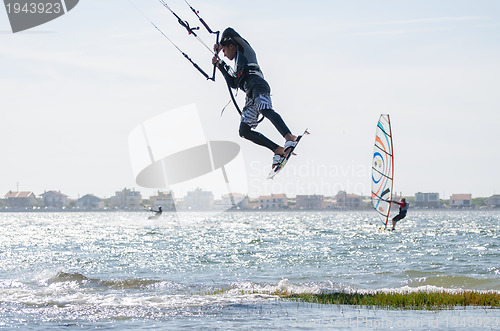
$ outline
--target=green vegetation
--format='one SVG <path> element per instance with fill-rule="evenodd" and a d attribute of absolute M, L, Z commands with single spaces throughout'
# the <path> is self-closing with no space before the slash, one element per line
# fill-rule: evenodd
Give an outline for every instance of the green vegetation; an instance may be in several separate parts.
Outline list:
<path fill-rule="evenodd" d="M 478 207 L 482 207 L 486 206 L 486 205 L 485 201 L 489 198 L 485 198 L 480 197 L 476 198 L 473 198 L 471 203 L 473 207 L 474 206 Z"/>
<path fill-rule="evenodd" d="M 250 294 L 266 294 L 272 296 L 277 296 L 285 300 L 319 304 L 365 306 L 392 309 L 414 309 L 418 310 L 433 309 L 449 309 L 455 307 L 471 307 L 500 308 L 500 293 L 497 291 L 467 291 L 445 292 L 447 291 L 435 292 L 420 291 L 414 292 L 409 291 L 401 292 L 384 292 L 380 291 L 372 293 L 364 293 L 356 292 L 352 293 L 344 292 L 339 292 L 320 294 L 306 293 L 294 294 L 284 291 L 266 292 L 247 290 L 239 290 L 231 288 L 225 289 L 212 288 L 207 290 L 201 290 L 196 293 L 198 295 L 222 295 L 234 290 L 241 295 Z"/>
<path fill-rule="evenodd" d="M 378 292 L 370 294 L 341 292 L 325 294 L 280 294 L 283 298 L 305 302 L 323 304 L 332 304 L 374 306 L 389 308 L 416 309 L 437 309 L 450 308 L 455 306 L 459 306 L 463 307 L 468 306 L 495 307 L 500 307 L 500 294 L 495 292 L 488 292 L 466 291 L 454 293 L 444 292 L 428 292 L 420 291 L 418 292 L 390 293 Z"/>

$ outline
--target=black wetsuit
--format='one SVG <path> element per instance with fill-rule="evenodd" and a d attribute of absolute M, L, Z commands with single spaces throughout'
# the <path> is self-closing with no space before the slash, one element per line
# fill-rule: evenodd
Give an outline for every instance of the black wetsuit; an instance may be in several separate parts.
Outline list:
<path fill-rule="evenodd" d="M 407 211 L 409 206 L 410 205 L 406 202 L 405 201 L 403 206 L 402 203 L 396 203 L 400 206 L 399 210 L 399 214 L 395 216 L 392 220 L 396 222 L 397 222 L 406 217 Z"/>
<path fill-rule="evenodd" d="M 228 28 L 224 32 L 223 36 L 229 37 L 234 45 L 238 46 L 235 58 L 236 70 L 234 74 L 229 74 L 229 67 L 220 62 L 218 66 L 228 84 L 232 88 L 238 88 L 242 90 L 246 93 L 247 100 L 243 112 L 239 130 L 240 136 L 257 144 L 268 148 L 274 152 L 279 146 L 260 133 L 253 130 L 258 124 L 257 119 L 259 113 L 270 120 L 283 137 L 290 132 L 280 115 L 273 110 L 270 95 L 270 86 L 264 78 L 263 74 L 257 62 L 256 54 L 248 42 L 244 39 L 232 28 Z"/>

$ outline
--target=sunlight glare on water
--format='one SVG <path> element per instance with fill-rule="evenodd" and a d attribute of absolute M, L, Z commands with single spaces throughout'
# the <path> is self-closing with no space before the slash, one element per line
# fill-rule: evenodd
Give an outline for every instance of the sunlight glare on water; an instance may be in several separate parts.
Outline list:
<path fill-rule="evenodd" d="M 181 217 L 166 213 L 156 220 L 147 220 L 143 213 L 110 212 L 106 213 L 0 213 L 0 303 L 0 319 L 5 326 L 20 327 L 25 321 L 26 325 L 53 326 L 72 324 L 109 327 L 119 329 L 147 325 L 150 320 L 166 322 L 178 317 L 182 326 L 189 325 L 188 316 L 195 316 L 201 325 L 212 326 L 219 320 L 233 320 L 248 314 L 249 325 L 259 326 L 265 305 L 276 324 L 294 304 L 282 301 L 272 293 L 278 291 L 319 293 L 323 291 L 428 290 L 500 290 L 499 251 L 500 212 L 493 211 L 414 211 L 398 225 L 395 232 L 379 230 L 382 225 L 372 212 L 245 212 L 225 213 L 209 218 L 200 213 L 185 213 Z M 306 313 L 320 319 L 323 313 L 312 309 Z"/>

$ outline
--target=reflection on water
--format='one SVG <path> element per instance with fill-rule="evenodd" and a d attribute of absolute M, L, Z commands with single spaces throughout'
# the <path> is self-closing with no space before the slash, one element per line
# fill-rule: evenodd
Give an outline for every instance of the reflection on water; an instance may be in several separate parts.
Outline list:
<path fill-rule="evenodd" d="M 130 321 L 160 320 L 167 321 L 173 316 L 197 316 L 202 325 L 212 326 L 213 320 L 240 318 L 246 313 L 250 320 L 248 325 L 258 325 L 255 314 L 262 316 L 256 307 L 267 305 L 271 315 L 279 315 L 293 307 L 293 303 L 286 303 L 271 294 L 276 291 L 311 292 L 338 290 L 372 291 L 377 290 L 403 291 L 414 290 L 500 290 L 499 251 L 500 211 L 412 211 L 394 232 L 380 230 L 380 222 L 373 213 L 368 212 L 244 212 L 220 214 L 208 219 L 199 213 L 183 214 L 182 218 L 166 213 L 156 220 L 149 220 L 143 213 L 0 213 L 0 303 L 0 319 L 5 326 L 19 326 L 23 320 L 35 329 L 42 326 L 68 324 L 76 320 L 85 325 L 98 326 L 98 322 L 107 321 L 116 329 L 126 328 Z M 319 318 L 323 314 L 313 309 L 311 318 Z"/>

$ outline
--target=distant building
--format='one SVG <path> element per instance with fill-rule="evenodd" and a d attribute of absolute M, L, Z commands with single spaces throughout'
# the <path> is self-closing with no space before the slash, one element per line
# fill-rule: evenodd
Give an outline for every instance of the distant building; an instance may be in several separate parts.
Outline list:
<path fill-rule="evenodd" d="M 64 194 L 63 194 L 59 191 L 48 191 L 40 195 L 42 199 L 44 207 L 51 208 L 56 208 L 60 209 L 64 207 L 68 204 L 68 196 Z"/>
<path fill-rule="evenodd" d="M 126 209 L 136 209 L 141 208 L 142 197 L 139 191 L 135 191 L 134 189 L 130 190 L 130 189 L 125 188 L 121 191 L 117 191 L 114 196 L 110 198 L 110 202 L 111 206 L 115 208 Z"/>
<path fill-rule="evenodd" d="M 325 197 L 324 201 L 323 202 L 323 209 L 326 209 L 330 210 L 337 209 L 336 197 Z"/>
<path fill-rule="evenodd" d="M 486 200 L 485 199 L 485 203 L 488 207 L 495 208 L 500 208 L 500 195 L 494 195 L 492 196 Z"/>
<path fill-rule="evenodd" d="M 428 208 L 439 208 L 440 204 L 439 193 L 425 193 L 419 192 L 415 194 L 415 207 Z"/>
<path fill-rule="evenodd" d="M 450 198 L 450 207 L 455 208 L 470 208 L 472 204 L 472 195 L 470 194 L 453 194 Z"/>
<path fill-rule="evenodd" d="M 288 206 L 288 199 L 285 194 L 273 194 L 270 196 L 260 196 L 259 199 L 259 208 L 264 209 L 280 209 L 287 208 Z"/>
<path fill-rule="evenodd" d="M 100 209 L 104 208 L 104 200 L 91 194 L 87 194 L 77 200 L 76 203 L 76 207 L 80 209 Z"/>
<path fill-rule="evenodd" d="M 226 206 L 227 208 L 231 208 L 248 209 L 249 207 L 249 200 L 248 196 L 238 193 L 233 193 L 230 195 L 226 195 L 222 196 L 222 200 L 221 202 L 222 206 Z M 235 206 L 232 206 L 234 202 Z"/>
<path fill-rule="evenodd" d="M 38 205 L 38 201 L 34 193 L 26 191 L 16 192 L 10 191 L 4 196 L 7 200 L 7 204 L 8 208 L 16 208 L 27 209 L 32 208 Z"/>
<path fill-rule="evenodd" d="M 296 198 L 296 208 L 299 209 L 314 210 L 318 210 L 323 208 L 324 199 L 324 195 L 297 195 Z"/>
<path fill-rule="evenodd" d="M 150 203 L 152 207 L 152 209 L 156 210 L 160 207 L 161 207 L 163 211 L 172 211 L 176 210 L 175 206 L 175 202 L 173 192 L 162 192 L 158 191 L 158 195 L 150 197 Z"/>
<path fill-rule="evenodd" d="M 363 200 L 362 196 L 357 195 L 353 194 L 349 194 L 344 191 L 339 191 L 336 197 L 337 205 L 337 207 L 343 209 L 358 209 L 363 207 Z"/>
<path fill-rule="evenodd" d="M 213 193 L 208 191 L 204 191 L 198 188 L 194 191 L 188 192 L 186 196 L 183 199 L 184 203 L 184 207 L 191 210 L 209 210 L 213 208 L 214 204 L 214 198 Z"/>
<path fill-rule="evenodd" d="M 259 201 L 257 197 L 256 199 L 248 199 L 248 204 L 247 208 L 253 210 L 259 209 L 260 207 Z"/>

